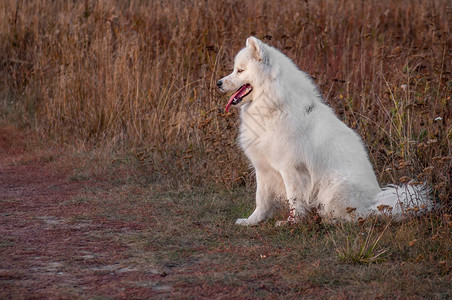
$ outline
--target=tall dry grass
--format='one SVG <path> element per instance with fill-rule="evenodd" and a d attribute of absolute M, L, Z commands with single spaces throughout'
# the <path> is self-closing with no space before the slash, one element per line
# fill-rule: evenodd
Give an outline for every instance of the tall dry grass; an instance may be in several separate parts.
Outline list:
<path fill-rule="evenodd" d="M 313 76 L 326 100 L 343 120 L 363 137 L 381 183 L 415 180 L 432 183 L 436 197 L 450 203 L 452 125 L 451 127 L 452 56 L 451 27 L 452 9 L 449 1 L 335 1 L 331 0 L 307 1 L 211 1 L 113 1 L 21 1 L 5 0 L 0 2 L 0 75 L 2 120 L 34 128 L 41 136 L 80 147 L 95 146 L 134 153 L 141 163 L 159 176 L 169 176 L 186 183 L 199 184 L 215 181 L 229 186 L 251 182 L 251 173 L 243 156 L 235 145 L 237 113 L 225 114 L 223 108 L 227 99 L 216 90 L 215 81 L 229 72 L 235 54 L 244 44 L 246 37 L 254 35 L 283 51 L 301 68 Z"/>

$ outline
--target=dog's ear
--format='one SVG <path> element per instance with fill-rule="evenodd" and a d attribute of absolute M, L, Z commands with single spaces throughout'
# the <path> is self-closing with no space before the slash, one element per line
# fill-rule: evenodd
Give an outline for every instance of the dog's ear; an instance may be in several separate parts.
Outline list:
<path fill-rule="evenodd" d="M 265 45 L 262 41 L 252 36 L 246 40 L 246 47 L 250 49 L 253 56 L 254 57 L 260 61 L 265 61 L 266 59 L 266 54 Z"/>

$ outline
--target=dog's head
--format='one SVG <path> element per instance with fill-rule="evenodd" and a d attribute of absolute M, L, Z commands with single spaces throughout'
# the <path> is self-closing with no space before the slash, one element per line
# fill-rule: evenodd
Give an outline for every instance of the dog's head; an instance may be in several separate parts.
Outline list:
<path fill-rule="evenodd" d="M 234 69 L 231 74 L 221 79 L 217 83 L 217 85 L 223 93 L 235 91 L 235 92 L 230 98 L 226 107 L 227 112 L 231 106 L 252 101 L 254 99 L 253 94 L 256 89 L 259 88 L 272 72 L 267 71 L 270 67 L 270 47 L 255 37 L 249 37 L 246 42 L 246 47 L 244 48 L 236 55 L 234 63 Z"/>

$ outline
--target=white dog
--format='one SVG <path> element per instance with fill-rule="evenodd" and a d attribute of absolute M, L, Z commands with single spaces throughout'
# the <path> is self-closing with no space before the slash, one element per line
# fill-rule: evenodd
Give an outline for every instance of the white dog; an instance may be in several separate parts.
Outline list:
<path fill-rule="evenodd" d="M 382 190 L 379 186 L 374 172 L 360 137 L 336 117 L 331 108 L 324 104 L 316 87 L 307 74 L 299 70 L 291 60 L 279 51 L 254 37 L 249 37 L 246 42 L 246 46 L 236 55 L 233 73 L 218 81 L 217 86 L 224 92 L 236 91 L 231 97 L 226 107 L 227 112 L 234 105 L 241 105 L 239 143 L 255 169 L 257 184 L 255 211 L 247 218 L 237 220 L 236 224 L 245 225 L 254 225 L 270 217 L 278 197 L 283 197 L 289 201 L 290 213 L 287 222 L 294 222 L 314 208 L 323 216 L 330 220 L 350 220 L 376 213 L 381 204 L 391 208 L 393 215 L 401 216 L 405 208 L 412 204 L 413 200 L 424 202 L 428 201 L 428 191 L 422 186 L 388 187 Z"/>

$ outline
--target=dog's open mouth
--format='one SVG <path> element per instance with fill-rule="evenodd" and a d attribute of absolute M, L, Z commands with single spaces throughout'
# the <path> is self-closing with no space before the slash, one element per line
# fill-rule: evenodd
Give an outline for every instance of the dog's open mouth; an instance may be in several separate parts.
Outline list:
<path fill-rule="evenodd" d="M 246 84 L 242 86 L 230 97 L 230 98 L 226 106 L 226 112 L 228 112 L 230 107 L 233 105 L 236 105 L 240 103 L 244 97 L 245 97 L 253 90 L 251 85 L 250 84 Z"/>

